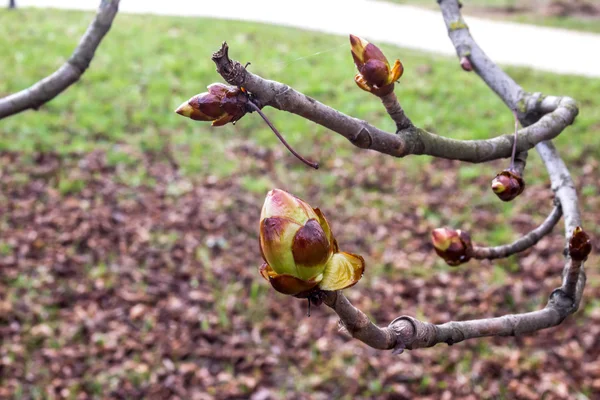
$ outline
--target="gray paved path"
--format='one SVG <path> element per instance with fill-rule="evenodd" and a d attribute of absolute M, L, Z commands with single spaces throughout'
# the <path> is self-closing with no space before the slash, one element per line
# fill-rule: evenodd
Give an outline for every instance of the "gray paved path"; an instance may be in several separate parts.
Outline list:
<path fill-rule="evenodd" d="M 343 35 L 352 33 L 376 42 L 384 42 L 404 47 L 442 54 L 455 55 L 454 50 L 449 41 L 440 12 L 408 6 L 371 0 L 198 0 L 121 0 L 121 12 L 218 18 L 254 21 Z M 501 64 L 523 66 L 563 74 L 573 74 L 600 78 L 600 34 L 595 34 L 490 20 L 466 16 L 465 19 L 477 41 L 492 59 Z M 47 7 L 92 10 L 99 4 L 99 0 L 16 0 L 19 6 Z"/>

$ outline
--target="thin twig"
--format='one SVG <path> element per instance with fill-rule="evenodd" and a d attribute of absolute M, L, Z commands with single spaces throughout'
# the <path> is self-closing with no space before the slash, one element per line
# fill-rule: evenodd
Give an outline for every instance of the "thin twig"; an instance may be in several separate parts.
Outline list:
<path fill-rule="evenodd" d="M 524 251 L 538 243 L 542 238 L 551 232 L 553 228 L 558 222 L 563 214 L 560 206 L 555 206 L 550 214 L 542 224 L 530 232 L 526 234 L 512 243 L 493 247 L 485 247 L 475 246 L 472 251 L 472 257 L 476 259 L 493 259 L 504 258 L 520 252 Z"/>
<path fill-rule="evenodd" d="M 398 131 L 409 128 L 414 126 L 410 119 L 406 115 L 399 102 L 396 95 L 393 91 L 381 97 L 380 98 L 387 112 L 395 123 Z"/>
<path fill-rule="evenodd" d="M 110 28 L 113 20 L 118 11 L 119 0 L 102 0 L 95 18 L 88 27 L 80 42 L 67 62 L 51 75 L 41 80 L 30 87 L 21 91 L 0 99 L 0 119 L 13 115 L 28 109 L 37 109 L 42 105 L 51 100 L 77 81 L 87 69 L 94 56 L 95 51 Z"/>
<path fill-rule="evenodd" d="M 374 325 L 364 313 L 352 305 L 342 292 L 329 292 L 324 302 L 337 313 L 340 318 L 340 323 L 344 326 L 351 336 L 376 349 L 414 349 L 431 347 L 439 343 L 446 343 L 450 345 L 469 339 L 490 336 L 516 336 L 533 332 L 560 324 L 568 315 L 572 306 L 572 301 L 564 297 L 560 291 L 554 291 L 550 297 L 548 304 L 545 309 L 527 313 L 506 315 L 501 317 L 462 321 L 453 321 L 442 324 L 432 324 L 428 322 L 421 321 L 409 316 L 402 316 L 397 318 L 384 328 Z"/>
<path fill-rule="evenodd" d="M 307 165 L 317 170 L 319 167 L 318 163 L 312 162 L 306 159 L 295 151 L 286 141 L 275 127 L 257 105 L 249 99 L 248 103 L 252 109 L 258 113 L 272 130 L 278 138 L 289 151 L 301 161 Z"/>
<path fill-rule="evenodd" d="M 376 349 L 392 349 L 397 347 L 403 347 L 398 343 L 396 333 L 388 328 L 381 328 L 372 323 L 368 317 L 360 310 L 352 305 L 340 290 L 335 292 L 326 292 L 324 303 L 335 311 L 340 318 L 341 324 L 350 335 Z"/>

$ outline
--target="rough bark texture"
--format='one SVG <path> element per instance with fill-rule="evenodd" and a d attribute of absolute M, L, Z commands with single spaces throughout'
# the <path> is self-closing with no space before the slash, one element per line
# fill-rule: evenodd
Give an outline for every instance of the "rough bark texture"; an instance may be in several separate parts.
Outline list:
<path fill-rule="evenodd" d="M 96 15 L 83 36 L 80 42 L 67 62 L 51 75 L 41 80 L 30 87 L 19 92 L 0 99 L 0 119 L 13 115 L 28 109 L 36 109 L 54 98 L 79 79 L 88 67 L 94 56 L 95 51 L 110 28 L 113 20 L 118 10 L 119 0 L 102 0 Z"/>

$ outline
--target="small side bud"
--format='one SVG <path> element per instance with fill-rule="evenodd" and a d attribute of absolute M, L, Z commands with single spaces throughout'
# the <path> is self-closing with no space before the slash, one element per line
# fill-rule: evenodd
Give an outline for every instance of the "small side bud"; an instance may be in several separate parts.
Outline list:
<path fill-rule="evenodd" d="M 438 228 L 433 230 L 431 235 L 433 244 L 436 252 L 439 256 L 445 260 L 448 265 L 453 266 L 457 266 L 470 260 L 473 248 L 470 236 L 467 232 L 460 230 L 456 230 L 448 228 Z"/>
<path fill-rule="evenodd" d="M 460 62 L 461 68 L 465 71 L 469 72 L 473 71 L 473 68 L 471 63 L 469 59 L 465 56 L 462 56 L 464 57 L 461 57 Z"/>
<path fill-rule="evenodd" d="M 509 202 L 518 196 L 524 191 L 525 183 L 520 175 L 511 169 L 506 169 L 498 174 L 492 181 L 491 187 L 494 193 L 503 201 Z"/>
<path fill-rule="evenodd" d="M 572 259 L 578 261 L 583 261 L 587 258 L 591 251 L 591 242 L 589 237 L 582 228 L 579 226 L 575 228 L 569 242 L 569 254 Z"/>

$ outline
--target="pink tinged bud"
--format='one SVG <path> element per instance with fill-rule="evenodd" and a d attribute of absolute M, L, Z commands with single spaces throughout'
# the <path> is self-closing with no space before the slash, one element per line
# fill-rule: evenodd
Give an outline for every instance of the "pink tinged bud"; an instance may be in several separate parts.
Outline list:
<path fill-rule="evenodd" d="M 590 253 L 592 248 L 590 238 L 580 226 L 577 226 L 573 232 L 572 236 L 569 241 L 569 254 L 572 259 L 578 261 L 583 261 L 587 258 Z"/>
<path fill-rule="evenodd" d="M 293 195 L 285 191 L 279 189 L 275 189 L 268 192 L 261 213 L 261 220 L 273 216 L 282 216 L 303 225 L 311 218 L 319 219 L 312 207 L 305 202 Z"/>
<path fill-rule="evenodd" d="M 492 185 L 491 186 L 494 193 L 503 201 L 511 201 L 522 193 L 525 187 L 525 183 L 521 176 L 514 171 L 507 169 L 498 174 L 492 181 Z"/>
<path fill-rule="evenodd" d="M 261 274 L 279 292 L 300 297 L 305 297 L 316 290 L 339 290 L 354 285 L 362 276 L 364 269 L 364 260 L 359 256 L 338 251 L 337 243 L 325 218 L 319 209 L 314 209 L 305 202 L 284 191 L 276 189 L 268 193 L 261 213 L 260 232 L 260 247 L 263 258 L 266 262 L 260 269 Z"/>
<path fill-rule="evenodd" d="M 467 232 L 460 230 L 456 230 L 448 228 L 438 228 L 432 231 L 432 240 L 436 253 L 445 260 L 448 265 L 457 266 L 470 260 L 473 246 L 472 245 L 470 236 Z"/>
<path fill-rule="evenodd" d="M 208 92 L 202 93 L 194 96 L 179 106 L 175 111 L 176 113 L 194 120 L 203 121 L 212 121 L 212 126 L 222 126 L 229 122 L 235 122 L 245 115 L 247 111 L 246 106 L 248 100 L 245 94 L 239 88 L 218 83 L 215 83 L 208 86 Z"/>
<path fill-rule="evenodd" d="M 462 56 L 460 60 L 460 64 L 463 70 L 469 72 L 471 72 L 473 69 L 472 65 L 469 59 L 466 56 Z"/>

